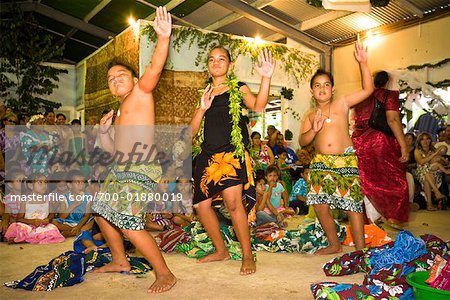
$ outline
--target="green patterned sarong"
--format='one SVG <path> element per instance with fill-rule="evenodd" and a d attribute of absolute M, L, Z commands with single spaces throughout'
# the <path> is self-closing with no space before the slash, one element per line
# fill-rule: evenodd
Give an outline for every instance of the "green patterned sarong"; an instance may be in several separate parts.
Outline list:
<path fill-rule="evenodd" d="M 147 206 L 148 202 L 153 200 L 153 197 L 162 174 L 162 170 L 160 164 L 156 162 L 151 163 L 130 165 L 113 165 L 111 170 L 101 188 L 100 192 L 97 193 L 92 207 L 94 211 L 116 226 L 121 229 L 136 230 L 143 230 L 145 226 L 145 215 L 147 212 Z"/>
<path fill-rule="evenodd" d="M 363 198 L 363 194 L 361 186 L 357 164 L 357 158 L 354 152 L 340 154 L 316 154 L 310 165 L 310 177 L 308 182 L 307 197 L 307 205 L 322 204 L 329 204 L 331 209 L 338 209 L 362 213 Z"/>

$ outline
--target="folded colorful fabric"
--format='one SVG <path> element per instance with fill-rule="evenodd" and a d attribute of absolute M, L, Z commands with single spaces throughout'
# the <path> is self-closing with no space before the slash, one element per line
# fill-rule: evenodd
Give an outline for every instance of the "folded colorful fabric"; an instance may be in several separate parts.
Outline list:
<path fill-rule="evenodd" d="M 50 291 L 56 288 L 70 286 L 84 281 L 83 276 L 87 271 L 96 267 L 100 267 L 112 261 L 112 257 L 108 250 L 102 249 L 96 251 L 92 251 L 87 254 L 76 253 L 73 251 L 68 251 L 51 260 L 48 264 L 37 267 L 34 271 L 21 280 L 14 281 L 5 283 L 5 286 L 16 289 L 23 289 L 33 291 Z M 131 267 L 130 274 L 143 274 L 153 269 L 150 265 L 144 258 L 132 257 L 128 257 Z"/>

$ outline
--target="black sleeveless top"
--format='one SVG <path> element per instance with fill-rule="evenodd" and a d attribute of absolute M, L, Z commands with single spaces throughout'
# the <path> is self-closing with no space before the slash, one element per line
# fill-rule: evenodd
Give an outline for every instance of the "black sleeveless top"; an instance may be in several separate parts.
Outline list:
<path fill-rule="evenodd" d="M 204 118 L 205 118 L 204 125 L 204 140 L 201 147 L 203 152 L 206 154 L 210 154 L 224 152 L 232 152 L 236 149 L 231 143 L 232 118 L 229 112 L 229 107 L 230 103 L 229 99 L 230 95 L 228 91 L 214 97 L 211 107 L 206 112 Z M 242 134 L 244 146 L 248 148 L 250 141 L 246 123 L 241 114 L 239 124 Z M 242 82 L 238 82 L 238 88 L 246 84 Z M 245 105 L 242 101 L 240 106 L 245 107 Z"/>

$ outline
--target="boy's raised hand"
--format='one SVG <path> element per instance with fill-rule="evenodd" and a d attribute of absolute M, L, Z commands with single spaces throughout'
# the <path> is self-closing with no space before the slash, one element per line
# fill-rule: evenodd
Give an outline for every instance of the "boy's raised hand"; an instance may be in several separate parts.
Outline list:
<path fill-rule="evenodd" d="M 356 60 L 360 63 L 367 63 L 368 59 L 368 55 L 367 46 L 365 48 L 364 45 L 362 43 L 358 42 L 355 43 L 355 48 L 354 55 Z"/>
<path fill-rule="evenodd" d="M 171 14 L 167 12 L 167 11 L 166 7 L 158 7 L 156 11 L 156 17 L 154 21 L 154 29 L 158 37 L 165 38 L 169 38 L 171 34 L 172 26 Z"/>
<path fill-rule="evenodd" d="M 321 130 L 321 129 L 323 126 L 325 119 L 325 118 L 322 114 L 321 109 L 317 109 L 316 114 L 315 114 L 312 126 L 313 131 L 316 133 Z"/>

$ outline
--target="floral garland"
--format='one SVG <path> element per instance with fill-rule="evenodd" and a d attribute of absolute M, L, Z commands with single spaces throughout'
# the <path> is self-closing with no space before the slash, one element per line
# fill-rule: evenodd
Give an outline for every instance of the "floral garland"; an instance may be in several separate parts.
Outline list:
<path fill-rule="evenodd" d="M 243 97 L 243 92 L 239 91 L 238 79 L 234 73 L 231 73 L 226 76 L 226 84 L 229 88 L 228 93 L 230 94 L 229 101 L 230 102 L 229 109 L 229 113 L 232 119 L 231 143 L 235 148 L 235 156 L 241 159 L 243 162 L 245 158 L 245 150 L 242 133 L 239 124 L 241 117 L 243 109 L 241 104 Z M 203 118 L 200 128 L 199 132 L 195 140 L 195 145 L 193 145 L 192 153 L 194 158 L 201 152 L 201 145 L 204 140 L 204 120 Z M 203 94 L 204 88 L 198 92 Z M 196 107 L 199 108 L 201 99 Z"/>

